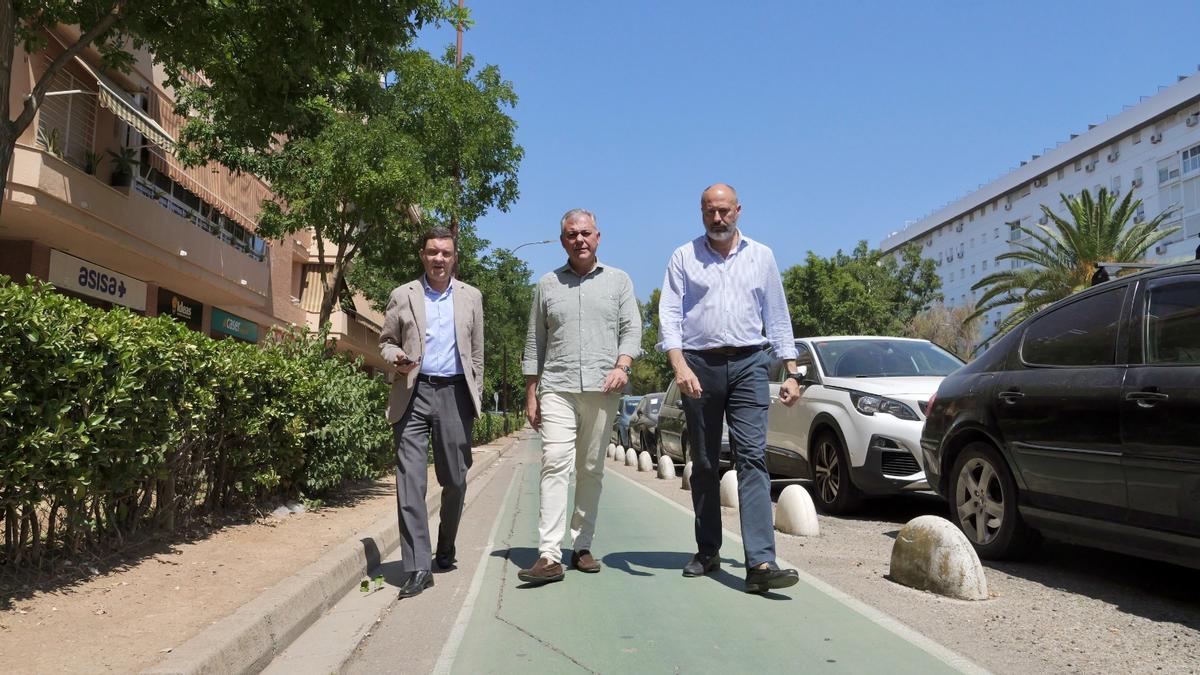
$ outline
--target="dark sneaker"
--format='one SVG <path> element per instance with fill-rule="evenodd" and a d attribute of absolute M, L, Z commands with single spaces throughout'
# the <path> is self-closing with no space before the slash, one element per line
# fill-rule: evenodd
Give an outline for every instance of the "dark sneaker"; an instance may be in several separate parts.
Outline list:
<path fill-rule="evenodd" d="M 586 549 L 573 552 L 571 560 L 571 566 L 582 572 L 589 573 L 598 573 L 601 569 L 601 564 L 593 556 L 589 550 Z"/>
<path fill-rule="evenodd" d="M 762 593 L 772 589 L 781 589 L 794 585 L 799 581 L 798 573 L 795 569 L 780 570 L 776 564 L 772 562 L 762 569 L 754 568 L 747 570 L 745 589 L 746 593 Z"/>
<path fill-rule="evenodd" d="M 448 570 L 453 568 L 456 562 L 456 555 L 455 548 L 453 546 L 447 551 L 435 553 L 434 561 L 437 567 L 442 570 Z"/>
<path fill-rule="evenodd" d="M 703 554 L 698 553 L 693 556 L 690 562 L 685 565 L 682 573 L 684 577 L 697 577 L 705 575 L 719 568 L 720 559 L 718 555 L 707 556 Z"/>
<path fill-rule="evenodd" d="M 561 563 L 553 562 L 547 558 L 541 557 L 532 568 L 520 570 L 518 573 L 518 578 L 526 583 L 539 584 L 561 581 L 565 576 L 563 567 Z"/>

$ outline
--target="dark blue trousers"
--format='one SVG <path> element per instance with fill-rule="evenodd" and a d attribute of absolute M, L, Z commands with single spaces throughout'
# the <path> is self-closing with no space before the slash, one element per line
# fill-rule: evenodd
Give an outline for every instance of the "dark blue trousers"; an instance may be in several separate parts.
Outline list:
<path fill-rule="evenodd" d="M 689 458 L 692 462 L 691 488 L 695 515 L 695 534 L 698 552 L 706 556 L 719 553 L 722 539 L 718 468 L 724 420 L 728 421 L 731 450 L 738 477 L 739 512 L 747 568 L 776 560 L 769 476 L 767 472 L 765 451 L 769 401 L 769 369 L 771 358 L 766 350 L 737 356 L 685 351 L 684 358 L 699 380 L 703 395 L 698 399 L 684 396 L 682 405 L 688 426 Z"/>

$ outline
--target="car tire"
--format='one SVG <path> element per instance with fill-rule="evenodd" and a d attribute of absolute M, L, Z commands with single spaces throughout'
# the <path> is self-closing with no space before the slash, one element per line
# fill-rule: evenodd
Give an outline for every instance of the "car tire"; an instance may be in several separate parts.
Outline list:
<path fill-rule="evenodd" d="M 827 430 L 818 435 L 810 455 L 812 464 L 814 505 L 823 512 L 836 515 L 852 512 L 860 506 L 862 501 L 862 493 L 851 481 L 848 456 L 838 436 L 833 432 Z"/>
<path fill-rule="evenodd" d="M 978 441 L 967 445 L 956 459 L 950 474 L 948 498 L 951 519 L 967 537 L 981 558 L 988 559 L 1018 558 L 1026 554 L 1038 543 L 1039 534 L 1024 522 L 1017 508 L 1018 490 L 1010 469 L 1000 453 L 989 443 Z"/>

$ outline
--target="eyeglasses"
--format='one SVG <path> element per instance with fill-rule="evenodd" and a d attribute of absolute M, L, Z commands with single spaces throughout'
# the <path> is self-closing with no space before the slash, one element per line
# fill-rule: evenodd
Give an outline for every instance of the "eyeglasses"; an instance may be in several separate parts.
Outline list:
<path fill-rule="evenodd" d="M 702 213 L 707 216 L 711 217 L 719 215 L 723 218 L 736 211 L 736 208 L 732 207 L 722 207 L 720 208 L 714 208 L 702 209 Z"/>

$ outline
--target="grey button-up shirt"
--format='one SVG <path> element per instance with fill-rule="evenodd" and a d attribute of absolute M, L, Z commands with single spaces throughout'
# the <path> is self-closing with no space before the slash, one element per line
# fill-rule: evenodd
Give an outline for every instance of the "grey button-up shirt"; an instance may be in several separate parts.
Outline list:
<path fill-rule="evenodd" d="M 625 272 L 597 261 L 590 273 L 581 277 L 565 265 L 541 277 L 534 290 L 523 361 L 523 375 L 539 377 L 539 391 L 568 392 L 600 391 L 605 378 L 614 367 L 620 354 L 635 358 L 640 355 L 641 319 L 631 279 Z"/>

